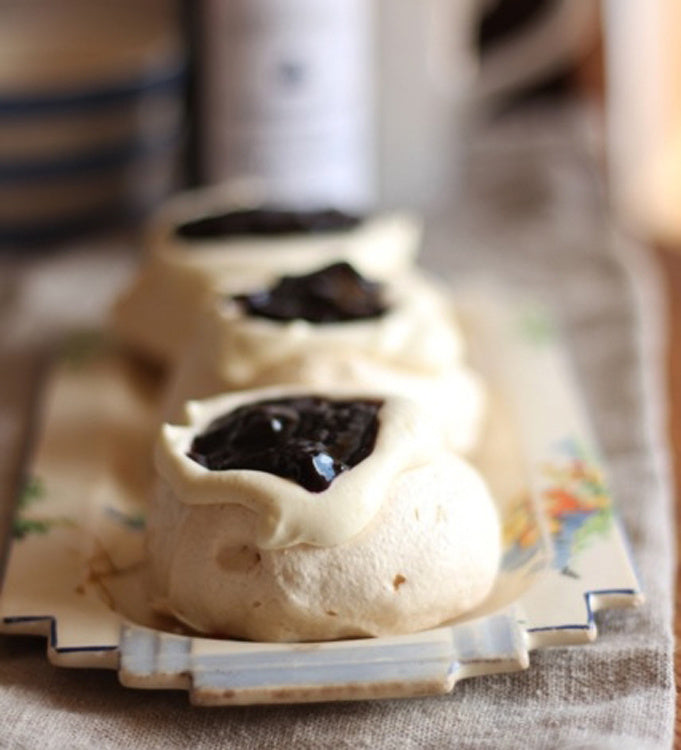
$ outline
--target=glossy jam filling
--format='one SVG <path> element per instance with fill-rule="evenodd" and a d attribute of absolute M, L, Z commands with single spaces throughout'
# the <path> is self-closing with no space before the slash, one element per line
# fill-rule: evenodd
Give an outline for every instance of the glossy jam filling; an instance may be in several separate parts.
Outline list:
<path fill-rule="evenodd" d="M 231 211 L 207 216 L 178 225 L 175 230 L 176 235 L 182 239 L 193 240 L 225 239 L 237 236 L 275 236 L 295 234 L 313 234 L 351 230 L 357 227 L 364 219 L 333 209 L 326 209 L 311 211 L 298 211 L 273 208 L 260 208 Z"/>
<path fill-rule="evenodd" d="M 382 298 L 382 286 L 363 277 L 348 263 L 340 262 L 310 274 L 299 276 L 284 276 L 272 288 L 234 297 L 249 315 L 282 321 L 301 319 L 316 323 L 334 323 L 377 318 L 384 314 L 388 309 Z"/>
<path fill-rule="evenodd" d="M 320 492 L 328 488 L 336 477 L 364 460 L 373 450 L 378 430 L 378 412 L 383 402 L 379 400 L 336 400 L 312 395 L 268 400 L 242 406 L 216 419 L 200 434 L 195 437 L 187 456 L 212 471 L 247 469 L 267 472 L 293 481 L 311 492 Z"/>

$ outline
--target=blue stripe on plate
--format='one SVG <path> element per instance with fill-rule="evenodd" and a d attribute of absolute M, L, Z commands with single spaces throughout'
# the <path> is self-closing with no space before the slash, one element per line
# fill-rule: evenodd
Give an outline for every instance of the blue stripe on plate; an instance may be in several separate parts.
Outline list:
<path fill-rule="evenodd" d="M 636 597 L 642 596 L 642 591 L 629 588 L 613 588 L 609 589 L 592 590 L 584 592 L 584 596 L 587 614 L 587 623 L 578 623 L 558 625 L 532 627 L 527 629 L 527 633 L 543 632 L 565 630 L 590 630 L 595 624 L 595 612 L 592 606 L 591 598 L 596 596 L 621 595 Z"/>
<path fill-rule="evenodd" d="M 145 95 L 178 91 L 184 86 L 187 71 L 186 64 L 183 62 L 143 76 L 103 87 L 96 87 L 61 93 L 52 92 L 36 95 L 22 95 L 0 96 L 0 116 L 17 117 L 102 108 L 116 104 L 123 103 Z"/>
<path fill-rule="evenodd" d="M 253 673 L 270 673 L 273 669 L 295 670 L 308 666 L 324 670 L 355 666 L 359 669 L 367 663 L 410 663 L 449 660 L 451 653 L 451 642 L 435 638 L 431 641 L 419 640 L 413 643 L 406 635 L 403 642 L 382 643 L 379 639 L 370 638 L 354 641 L 332 641 L 328 643 L 344 644 L 333 648 L 317 648 L 313 645 L 309 648 L 297 644 L 288 650 L 281 649 L 238 652 L 234 651 L 226 654 L 210 654 L 193 658 L 197 671 L 213 671 L 217 669 L 232 671 L 248 670 Z"/>
<path fill-rule="evenodd" d="M 332 667 L 321 665 L 300 665 L 293 669 L 285 667 L 274 667 L 266 672 L 248 670 L 240 671 L 224 670 L 202 671 L 193 673 L 193 684 L 195 689 L 204 688 L 215 690 L 240 690 L 324 686 L 368 683 L 426 681 L 448 674 L 452 661 L 451 657 L 433 662 L 425 660 L 409 661 L 389 661 L 343 664 L 337 664 Z"/>
<path fill-rule="evenodd" d="M 28 623 L 45 622 L 49 624 L 49 628 L 48 641 L 51 648 L 60 653 L 93 652 L 103 652 L 115 650 L 119 648 L 119 644 L 113 645 L 78 646 L 74 647 L 58 647 L 57 625 L 55 617 L 51 615 L 36 615 L 34 616 L 28 616 L 4 617 L 3 622 L 9 625 L 23 623 Z"/>

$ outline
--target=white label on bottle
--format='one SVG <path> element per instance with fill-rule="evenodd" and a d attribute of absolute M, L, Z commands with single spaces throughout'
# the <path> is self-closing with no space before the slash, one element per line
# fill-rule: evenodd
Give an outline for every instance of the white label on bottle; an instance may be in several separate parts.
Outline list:
<path fill-rule="evenodd" d="M 202 88 L 201 163 L 204 178 L 211 183 L 244 178 L 261 179 L 270 198 L 305 204 L 330 204 L 351 208 L 364 208 L 373 198 L 371 83 L 373 71 L 371 44 L 371 4 L 365 0 L 205 0 L 203 13 Z"/>

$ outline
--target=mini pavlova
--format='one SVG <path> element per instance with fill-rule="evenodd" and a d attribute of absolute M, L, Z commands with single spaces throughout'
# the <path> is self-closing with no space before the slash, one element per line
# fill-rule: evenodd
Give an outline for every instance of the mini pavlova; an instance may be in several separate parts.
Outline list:
<path fill-rule="evenodd" d="M 487 596 L 495 579 L 501 550 L 498 514 L 484 480 L 470 464 L 451 451 L 441 428 L 414 402 L 403 397 L 339 388 L 311 391 L 301 387 L 278 387 L 227 394 L 188 405 L 185 426 L 164 425 L 156 454 L 158 485 L 147 522 L 154 608 L 207 635 L 269 641 L 305 641 L 405 633 L 433 627 L 469 611 Z"/>
<path fill-rule="evenodd" d="M 191 345 L 187 349 L 169 383 L 164 415 L 172 422 L 181 419 L 184 402 L 228 391 L 285 383 L 314 387 L 351 386 L 373 388 L 412 397 L 445 424 L 453 449 L 466 453 L 478 440 L 484 409 L 484 392 L 478 377 L 463 364 L 464 340 L 454 318 L 444 310 L 440 293 L 419 276 L 412 273 L 383 283 L 367 280 L 347 263 L 337 263 L 304 275 L 282 277 L 270 288 L 257 288 L 248 294 L 221 298 L 208 310 Z"/>
<path fill-rule="evenodd" d="M 217 294 L 235 292 L 268 283 L 283 273 L 301 273 L 328 263 L 346 260 L 369 275 L 383 279 L 402 273 L 413 265 L 420 243 L 421 225 L 413 216 L 400 213 L 385 213 L 367 217 L 353 216 L 331 208 L 322 208 L 302 211 L 267 204 L 251 190 L 218 186 L 180 194 L 163 206 L 149 224 L 146 239 L 147 258 L 131 285 L 121 296 L 114 307 L 112 321 L 114 330 L 123 341 L 144 355 L 163 364 L 172 364 L 183 351 L 193 332 L 203 309 Z"/>

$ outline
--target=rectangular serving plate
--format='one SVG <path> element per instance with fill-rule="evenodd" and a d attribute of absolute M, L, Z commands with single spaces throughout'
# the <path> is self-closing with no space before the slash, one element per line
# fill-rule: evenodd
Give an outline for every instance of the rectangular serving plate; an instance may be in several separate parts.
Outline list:
<path fill-rule="evenodd" d="M 225 705 L 404 697 L 449 692 L 459 679 L 528 668 L 530 650 L 547 646 L 585 644 L 597 636 L 594 614 L 598 609 L 637 606 L 643 599 L 605 481 L 602 463 L 564 347 L 550 317 L 540 307 L 487 290 L 460 295 L 457 306 L 470 342 L 471 361 L 490 388 L 490 422 L 477 460 L 497 500 L 503 524 L 503 559 L 495 589 L 483 606 L 462 620 L 428 631 L 403 636 L 306 644 L 273 644 L 199 638 L 179 631 L 175 624 L 161 620 L 149 610 L 139 572 L 143 564 L 144 512 L 154 476 L 150 458 L 158 421 L 159 382 L 97 334 L 75 337 L 65 345 L 47 381 L 40 432 L 17 510 L 0 603 L 0 632 L 46 636 L 48 659 L 57 666 L 115 668 L 123 685 L 138 688 L 186 689 L 196 705 Z"/>

